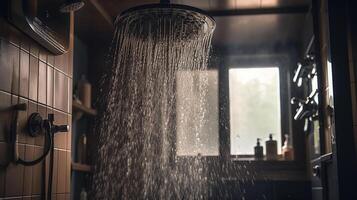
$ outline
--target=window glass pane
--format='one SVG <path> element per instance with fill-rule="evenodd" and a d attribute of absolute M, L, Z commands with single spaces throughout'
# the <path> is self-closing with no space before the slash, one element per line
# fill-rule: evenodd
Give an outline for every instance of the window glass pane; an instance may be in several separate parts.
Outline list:
<path fill-rule="evenodd" d="M 177 155 L 218 155 L 219 152 L 218 147 L 218 72 L 213 70 L 208 71 L 179 71 L 176 77 L 177 101 L 176 99 L 177 121 Z"/>
<path fill-rule="evenodd" d="M 229 70 L 229 87 L 230 109 L 230 130 L 231 152 L 232 155 L 253 155 L 257 137 L 262 139 L 261 143 L 264 148 L 264 155 L 265 153 L 265 141 L 268 140 L 269 133 L 273 133 L 273 137 L 278 143 L 278 153 L 281 153 L 281 128 L 280 105 L 279 69 L 278 67 L 269 67 L 265 68 L 235 68 Z"/>

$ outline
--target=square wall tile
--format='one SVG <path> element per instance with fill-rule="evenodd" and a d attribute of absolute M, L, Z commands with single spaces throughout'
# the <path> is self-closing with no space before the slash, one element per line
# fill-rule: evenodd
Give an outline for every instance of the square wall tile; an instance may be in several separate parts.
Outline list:
<path fill-rule="evenodd" d="M 41 47 L 39 50 L 39 57 L 40 61 L 45 62 L 43 63 L 47 63 L 47 57 L 48 51 Z"/>
<path fill-rule="evenodd" d="M 31 166 L 25 166 L 24 171 L 23 189 L 23 195 L 26 196 L 30 196 L 32 193 L 32 188 L 33 168 L 35 167 Z M 25 145 L 25 159 L 28 160 L 33 160 L 34 158 L 34 146 Z"/>
<path fill-rule="evenodd" d="M 62 55 L 58 55 L 54 57 L 54 67 L 59 70 L 66 74 L 67 74 L 68 68 L 67 70 L 68 60 L 68 55 L 66 54 L 60 54 Z"/>
<path fill-rule="evenodd" d="M 50 53 L 47 55 L 47 64 L 48 64 L 53 67 L 54 67 L 55 59 L 54 55 Z"/>
<path fill-rule="evenodd" d="M 58 165 L 58 150 L 55 150 L 54 153 L 53 171 L 52 178 L 52 194 L 56 194 L 57 190 L 57 183 Z M 46 185 L 45 191 L 49 190 L 48 189 L 48 185 L 49 171 L 49 154 L 46 158 Z"/>
<path fill-rule="evenodd" d="M 30 41 L 31 39 L 25 35 L 21 38 L 20 43 L 20 48 L 25 51 L 29 53 L 30 51 Z"/>
<path fill-rule="evenodd" d="M 25 50 L 21 50 L 20 53 L 20 70 L 19 91 L 19 95 L 23 97 L 28 97 L 29 89 L 29 66 L 30 60 L 29 53 L 24 51 Z"/>
<path fill-rule="evenodd" d="M 23 184 L 24 166 L 22 165 L 16 165 L 11 163 L 7 168 L 6 171 L 6 195 L 7 197 L 14 196 L 22 196 L 23 190 Z M 23 145 L 18 145 L 18 153 L 20 157 L 20 158 L 24 158 L 25 152 L 25 146 Z"/>
<path fill-rule="evenodd" d="M 58 153 L 58 158 L 57 181 L 57 193 L 64 194 L 66 190 L 66 173 L 67 175 L 66 168 L 66 164 L 67 160 L 66 155 L 67 154 L 66 151 L 59 150 Z"/>
<path fill-rule="evenodd" d="M 53 107 L 54 91 L 54 69 L 49 65 L 47 65 L 47 105 Z"/>
<path fill-rule="evenodd" d="M 10 45 L 9 52 L 9 57 L 7 58 L 9 62 L 9 64 L 12 68 L 12 75 L 11 92 L 14 94 L 19 94 L 19 70 L 20 60 L 19 53 L 20 55 L 20 50 L 19 48 L 12 45 Z M 3 74 L 3 76 L 6 76 L 6 74 Z M 8 75 L 10 75 L 9 73 Z"/>
<path fill-rule="evenodd" d="M 63 132 L 55 134 L 54 142 L 55 144 L 55 148 L 66 149 L 67 143 L 67 137 L 68 133 L 66 132 Z M 68 119 L 67 114 L 58 111 L 54 111 L 55 116 L 54 119 L 55 120 L 54 123 L 58 125 L 68 125 Z"/>
<path fill-rule="evenodd" d="M 27 130 L 28 112 L 27 114 L 28 109 L 25 110 L 26 111 L 20 111 L 18 117 L 18 142 L 21 143 L 26 143 L 26 138 L 29 137 L 28 134 Z M 20 103 L 24 103 L 27 105 L 27 109 L 28 108 L 28 100 L 24 98 L 20 97 L 19 102 Z"/>
<path fill-rule="evenodd" d="M 17 141 L 22 144 L 26 142 L 26 137 L 27 133 L 24 130 L 26 129 L 27 121 L 27 108 L 26 110 L 18 112 L 18 128 Z M 15 95 L 11 95 L 11 101 L 12 105 L 20 104 L 24 103 L 24 104 L 28 105 L 28 103 L 27 99 L 21 98 L 20 97 Z M 9 122 L 9 126 L 10 124 L 12 122 Z"/>
<path fill-rule="evenodd" d="M 0 112 L 0 141 L 4 141 L 5 140 L 9 130 L 9 120 L 11 116 L 11 113 L 9 112 Z M 8 93 L 7 93 L 0 91 L 0 108 L 4 108 L 5 109 L 11 106 L 11 95 Z"/>
<path fill-rule="evenodd" d="M 37 101 L 38 99 L 38 86 L 39 68 L 39 63 L 38 58 L 34 57 L 35 56 L 30 56 L 30 65 L 29 82 L 29 98 L 34 101 Z"/>
<path fill-rule="evenodd" d="M 37 43 L 34 42 L 30 44 L 30 54 L 33 56 L 37 58 L 39 57 L 39 53 L 40 49 Z"/>
<path fill-rule="evenodd" d="M 66 152 L 67 155 L 66 156 L 67 160 L 66 165 L 66 191 L 64 192 L 69 193 L 70 193 L 71 187 L 71 152 Z"/>
<path fill-rule="evenodd" d="M 54 92 L 54 107 L 65 112 L 68 112 L 68 78 L 62 73 L 56 70 L 55 69 L 54 76 L 54 83 L 55 87 Z"/>
<path fill-rule="evenodd" d="M 47 102 L 47 83 L 47 68 L 46 63 L 45 63 L 41 61 L 39 63 L 39 77 L 38 82 L 39 80 L 38 91 L 38 102 L 44 104 L 48 103 Z"/>
<path fill-rule="evenodd" d="M 5 166 L 10 163 L 9 162 L 11 158 L 10 157 L 10 153 L 11 149 L 8 147 L 10 147 L 7 143 L 3 142 L 0 142 L 0 164 L 4 166 Z M 0 167 L 0 171 L 6 172 L 6 169 Z M 1 179 L 0 181 L 1 183 Z M 5 179 L 5 176 L 4 177 Z"/>
<path fill-rule="evenodd" d="M 12 80 L 13 68 L 9 53 L 15 50 L 12 50 L 17 48 L 15 47 L 9 43 L 3 40 L 0 40 L 0 90 L 8 91 L 10 94 L 12 85 Z"/>
<path fill-rule="evenodd" d="M 41 194 L 41 190 L 43 178 L 43 166 L 44 161 L 43 161 L 34 166 L 33 167 L 32 184 L 32 195 L 39 195 Z M 35 146 L 34 149 L 34 158 L 39 158 L 43 153 L 43 147 L 39 147 Z"/>

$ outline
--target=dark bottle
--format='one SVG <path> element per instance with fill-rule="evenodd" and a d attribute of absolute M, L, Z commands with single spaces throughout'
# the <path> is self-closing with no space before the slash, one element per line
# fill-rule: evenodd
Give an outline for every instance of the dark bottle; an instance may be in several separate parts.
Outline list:
<path fill-rule="evenodd" d="M 264 156 L 263 155 L 263 148 L 260 144 L 260 140 L 262 139 L 258 138 L 257 139 L 257 146 L 254 147 L 254 153 L 255 159 L 260 160 L 262 160 Z"/>
<path fill-rule="evenodd" d="M 273 136 L 272 135 L 274 134 L 269 134 L 269 140 L 266 141 L 266 159 L 269 160 L 277 160 L 278 156 L 277 158 L 277 141 L 275 140 L 273 140 Z"/>

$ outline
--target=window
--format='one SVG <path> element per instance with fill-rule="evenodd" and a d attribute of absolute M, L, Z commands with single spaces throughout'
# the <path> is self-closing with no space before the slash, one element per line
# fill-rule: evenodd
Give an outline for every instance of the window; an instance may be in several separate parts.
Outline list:
<path fill-rule="evenodd" d="M 194 156 L 199 154 L 205 156 L 218 156 L 219 152 L 218 131 L 219 133 L 218 118 L 218 72 L 214 70 L 208 71 L 178 71 L 176 78 L 176 109 L 177 113 L 176 117 L 177 127 L 177 155 L 182 156 L 188 155 L 190 156 Z"/>
<path fill-rule="evenodd" d="M 268 139 L 269 133 L 273 133 L 273 137 L 278 143 L 278 152 L 280 155 L 281 149 L 281 117 L 279 68 L 277 67 L 266 67 L 262 68 L 233 68 L 229 70 L 229 89 L 230 111 L 230 139 L 231 143 L 230 148 L 231 155 L 254 155 L 254 147 L 258 138 L 262 139 L 261 143 L 265 150 L 265 141 Z"/>

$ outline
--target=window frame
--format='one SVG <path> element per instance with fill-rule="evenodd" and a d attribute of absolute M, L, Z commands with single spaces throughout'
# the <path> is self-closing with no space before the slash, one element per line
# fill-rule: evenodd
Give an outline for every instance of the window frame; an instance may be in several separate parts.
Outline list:
<path fill-rule="evenodd" d="M 293 144 L 293 148 L 297 147 L 295 140 L 295 135 L 297 135 L 293 131 L 294 122 L 292 120 L 292 115 L 290 101 L 292 95 L 291 92 L 291 73 L 292 63 L 287 62 L 282 59 L 278 59 L 278 62 L 272 62 L 265 59 L 257 59 L 258 61 L 254 64 L 250 61 L 246 61 L 242 62 L 231 58 L 221 62 L 219 66 L 219 103 L 220 111 L 219 115 L 220 125 L 219 131 L 220 143 L 219 147 L 220 149 L 220 155 L 221 159 L 226 160 L 252 160 L 254 157 L 254 155 L 231 155 L 230 128 L 231 121 L 230 120 L 230 111 L 229 88 L 229 69 L 236 68 L 252 68 L 275 67 L 279 67 L 280 91 L 280 96 L 281 128 L 281 144 L 283 144 L 284 138 L 284 134 L 289 134 Z M 296 159 L 296 151 L 294 151 L 294 162 Z"/>
<path fill-rule="evenodd" d="M 277 68 L 279 73 L 279 84 L 280 110 L 280 141 L 281 139 L 280 143 L 282 146 L 284 139 L 284 135 L 289 132 L 285 130 L 283 128 L 283 123 L 286 123 L 286 120 L 283 120 L 283 112 L 284 114 L 283 109 L 285 102 L 283 104 L 282 100 L 285 98 L 282 98 L 282 88 L 281 90 L 282 84 L 282 78 L 281 67 L 277 66 L 270 65 L 268 66 L 262 66 L 258 65 L 260 66 L 245 66 L 233 67 L 229 67 L 228 72 L 228 74 L 230 69 L 247 69 L 266 68 Z M 247 159 L 254 158 L 254 154 L 232 154 L 231 151 L 231 141 L 230 143 L 230 153 L 231 157 L 242 159 Z M 266 133 L 266 138 L 260 138 L 262 139 L 261 143 L 266 141 L 264 139 L 268 138 L 268 133 Z M 230 89 L 229 84 L 230 80 L 229 79 L 229 73 L 228 76 L 228 93 Z M 231 117 L 231 111 L 230 109 L 231 103 L 228 109 L 229 109 L 229 114 Z M 229 121 L 230 125 L 230 129 L 231 127 L 231 120 Z M 228 96 L 228 100 L 230 101 L 230 96 Z M 229 133 L 231 139 L 231 130 Z M 254 147 L 255 146 L 250 147 L 253 149 Z M 264 155 L 265 153 L 265 148 L 264 150 Z"/>

